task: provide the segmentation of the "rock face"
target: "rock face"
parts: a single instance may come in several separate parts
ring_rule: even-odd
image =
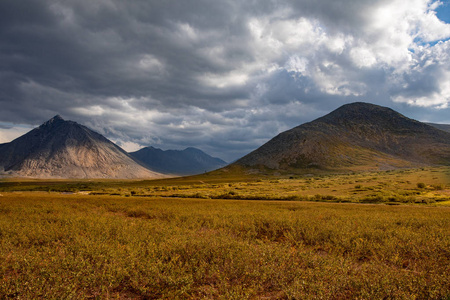
[[[164,151],[160,149],[152,147],[146,147],[135,152],[128,153],[133,157],[142,162],[151,169],[163,173],[167,173],[181,175],[191,175],[198,174],[224,167],[228,163],[218,158],[212,157],[209,155],[198,149],[190,147],[183,150],[168,150]]]
[[[41,178],[157,178],[165,176],[156,172],[149,170],[137,162],[122,149],[101,135],[75,122],[63,120],[60,116],[56,116],[47,122],[9,143],[0,144],[0,170],[7,174],[14,176],[23,176]]]
[[[274,169],[301,169],[316,168],[330,170],[354,170],[385,169],[431,165],[450,165],[450,133],[435,128],[429,125],[408,118],[391,109],[371,104],[359,102],[342,106],[329,114],[313,121],[299,126],[280,134],[256,150],[237,161],[236,165],[247,166],[263,166]]]

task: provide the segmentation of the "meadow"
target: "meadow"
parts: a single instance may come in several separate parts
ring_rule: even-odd
[[[35,181],[5,180],[0,183],[0,299],[27,299],[450,299],[450,230],[449,167],[372,173],[309,176],[261,176],[225,177],[218,174],[150,181]]]
[[[360,203],[411,204],[418,203],[446,205],[450,203],[450,167],[409,169],[374,172],[335,174],[320,173],[312,174],[282,174],[248,172],[248,174],[243,173],[241,169],[231,168],[200,175],[159,180],[31,180],[3,179],[0,183],[0,192],[39,191],[117,196],[214,199],[311,201],[343,202]]]

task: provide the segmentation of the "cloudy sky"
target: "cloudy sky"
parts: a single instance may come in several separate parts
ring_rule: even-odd
[[[346,103],[361,101],[388,106],[414,119],[439,123],[450,123],[450,5],[448,1],[406,0],[296,0],[220,0],[132,0],[1,0],[0,6],[0,143],[8,142],[57,114],[92,128],[129,150],[151,145],[164,149],[183,149],[191,145],[229,161],[239,158],[262,144],[280,132],[314,119]]]

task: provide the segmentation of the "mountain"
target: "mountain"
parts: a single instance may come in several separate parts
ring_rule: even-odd
[[[450,132],[450,124],[441,124],[429,123],[425,123],[441,130],[443,130],[449,132]]]
[[[198,174],[224,167],[228,163],[218,158],[212,157],[209,155],[198,149],[190,147],[183,150],[168,150],[164,151],[160,149],[152,147],[146,147],[135,152],[129,153],[131,156],[140,161],[153,170],[160,172],[181,175],[189,175]]]
[[[238,160],[235,164],[242,166],[262,166],[274,169],[288,170],[311,169],[336,170],[375,170],[432,165],[450,165],[450,133],[435,128],[429,125],[408,118],[389,108],[371,104],[358,102],[344,105],[327,115],[284,132],[280,134],[256,150]]]
[[[14,176],[25,176],[43,178],[154,178],[163,177],[163,175],[148,169],[138,163],[122,149],[101,135],[73,121],[65,121],[58,115],[43,124],[11,142],[0,145],[0,170],[7,174]]]

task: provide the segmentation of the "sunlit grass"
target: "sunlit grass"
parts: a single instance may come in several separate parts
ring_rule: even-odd
[[[370,172],[353,174],[289,175],[276,175],[259,176],[247,175],[238,172],[234,173],[217,171],[215,173],[196,176],[150,181],[139,181],[135,180],[123,181],[113,180],[107,181],[25,181],[8,181],[0,183],[0,191],[21,191],[80,192],[90,193],[98,195],[112,195],[150,197],[192,198],[213,199],[270,200],[351,202],[368,203],[389,203],[393,204],[406,203],[410,204],[419,203],[431,204],[436,203],[447,203],[450,199],[450,168],[446,167],[439,168],[412,169],[378,172]]]
[[[87,298],[158,299],[343,299],[351,298],[370,299],[447,299],[450,295],[450,207],[450,171],[449,167],[351,174],[253,175],[234,170],[197,176],[153,181],[85,180],[78,181],[2,180],[0,184],[0,298],[45,299]]]
[[[66,195],[44,192],[8,193],[0,198],[0,298],[45,299],[85,298],[184,299],[301,299],[315,298],[330,299],[356,298],[445,299],[450,296],[450,208],[425,206],[398,206],[272,201],[148,198],[113,196]]]

